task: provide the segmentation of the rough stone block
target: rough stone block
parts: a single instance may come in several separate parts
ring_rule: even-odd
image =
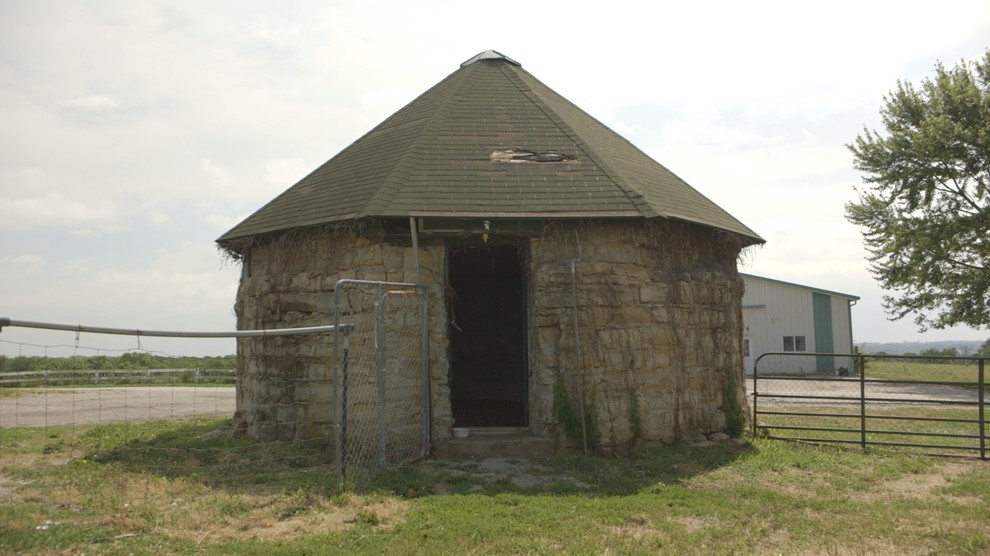
[[[666,326],[658,326],[651,329],[652,334],[649,340],[650,345],[655,346],[673,346],[677,344],[676,338],[671,328]]]
[[[649,282],[645,282],[639,286],[639,302],[645,304],[663,303],[666,302],[668,294],[666,286],[657,283]]]
[[[296,422],[280,422],[275,425],[276,437],[277,441],[282,442],[290,442],[295,440],[296,428]]]
[[[282,404],[278,404],[273,407],[275,420],[280,423],[296,422],[297,414],[296,408],[292,405]]]

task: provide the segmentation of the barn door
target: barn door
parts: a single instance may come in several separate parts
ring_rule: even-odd
[[[813,293],[813,308],[815,351],[821,353],[834,353],[833,330],[831,307],[831,297],[823,294]],[[818,355],[816,359],[816,371],[821,372],[833,372],[835,368],[835,357]]]
[[[454,245],[448,251],[451,372],[450,381],[452,409],[455,427],[514,427],[527,425],[528,396],[527,392],[525,282],[522,248],[512,244]]]
[[[743,341],[744,369],[746,375],[749,376],[753,375],[754,371],[753,367],[754,361],[752,350],[752,338],[746,337]]]

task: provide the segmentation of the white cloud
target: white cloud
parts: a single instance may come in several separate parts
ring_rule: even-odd
[[[111,110],[118,107],[117,101],[111,97],[104,95],[92,95],[90,96],[72,98],[61,103],[63,107],[75,109],[101,111]]]
[[[232,228],[249,215],[245,214],[234,217],[228,215],[216,214],[211,214],[206,217],[206,221],[217,230],[226,231]]]
[[[168,224],[173,222],[172,216],[166,213],[156,210],[152,210],[148,212],[150,220],[155,224],[163,225],[164,224]]]
[[[26,273],[31,273],[41,269],[45,265],[45,261],[44,257],[36,255],[7,255],[0,258],[0,266],[10,267],[11,270],[20,270]]]
[[[0,197],[0,228],[15,229],[37,228],[49,226],[67,226],[93,222],[107,222],[114,218],[117,211],[113,202],[105,199],[94,199],[82,200],[70,198],[60,192],[49,192],[41,196],[17,199]]]
[[[397,110],[406,104],[415,97],[417,93],[407,88],[393,85],[376,89],[368,92],[361,96],[360,101],[363,107],[382,107]]]
[[[163,285],[171,282],[183,284],[179,291],[186,295],[196,295],[196,292],[223,290],[224,294],[229,293],[230,284],[218,285],[216,281],[208,277],[214,276],[220,265],[213,242],[196,242],[184,240],[168,249],[154,249],[150,268],[113,267],[104,269],[96,273],[104,282],[115,286],[129,285],[143,288],[147,285]],[[174,294],[177,290],[171,287],[168,294]]]
[[[233,181],[225,168],[218,164],[206,159],[200,161],[201,168],[204,172],[214,184],[224,186],[232,184]]]
[[[264,163],[265,177],[266,182],[278,185],[286,188],[295,183],[315,169],[302,158],[280,158],[267,161]]]
[[[62,266],[62,270],[67,273],[73,274],[80,273],[86,273],[90,272],[91,266],[92,264],[90,260],[85,258],[74,258],[65,260]]]
[[[736,150],[749,149],[771,145],[779,142],[778,138],[768,137],[758,133],[741,129],[737,127],[723,127],[720,122],[693,120],[695,121],[677,121],[667,124],[662,130],[662,135],[668,142],[702,146],[706,148]]]
[[[261,15],[256,15],[251,18],[246,27],[250,36],[256,37],[267,43],[274,46],[283,47],[293,43],[300,37],[300,31],[296,25],[279,23]]]
[[[0,174],[0,176],[4,182],[15,181],[23,181],[36,180],[45,176],[44,172],[40,168],[33,166],[27,167],[12,171],[5,171]]]

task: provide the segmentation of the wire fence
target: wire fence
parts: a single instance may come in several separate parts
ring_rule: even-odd
[[[894,447],[939,454],[987,458],[986,371],[987,358],[774,352],[761,355],[755,363],[751,391],[753,411],[753,434],[774,438],[811,442],[857,444],[866,450],[868,446]],[[850,361],[850,367],[840,366],[837,370],[821,371],[812,362],[823,357],[840,358]]]
[[[347,334],[338,335],[335,340],[335,383],[340,385],[336,392],[339,425],[335,441],[340,454],[338,474],[341,481],[360,482],[390,465],[413,461],[427,455],[429,442],[426,312],[426,299],[421,287],[405,284],[345,280],[338,283],[335,292],[336,322],[348,321],[354,328]]]
[[[107,334],[178,337],[249,337],[263,344],[293,340],[297,346],[306,346],[303,335],[312,339],[307,350],[329,354],[331,344],[340,346],[322,368],[335,370],[322,378],[316,391],[306,388],[312,382],[301,376],[288,392],[293,396],[309,395],[313,411],[299,417],[301,428],[324,415],[331,416],[330,433],[287,440],[277,437],[261,442],[232,427],[239,389],[234,387],[243,377],[236,370],[199,368],[0,371],[0,484],[6,470],[29,469],[42,457],[57,455],[74,461],[103,463],[130,468],[142,476],[200,477],[209,482],[267,484],[286,474],[297,480],[339,489],[346,479],[352,486],[392,465],[423,457],[428,441],[424,345],[425,302],[420,289],[410,285],[340,283],[336,324],[292,329],[217,333],[173,333],[166,331],[133,331],[0,319],[0,327],[24,327],[75,332],[75,343],[70,345],[73,353],[81,349],[105,350],[79,345],[79,336]],[[286,364],[290,376],[295,368],[290,360]]]

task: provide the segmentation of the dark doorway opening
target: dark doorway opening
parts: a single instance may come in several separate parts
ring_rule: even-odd
[[[455,427],[514,427],[527,425],[526,340],[525,284],[521,252],[515,245],[485,245],[481,246],[454,246],[449,249],[449,274],[451,374],[450,381],[452,409]]]

